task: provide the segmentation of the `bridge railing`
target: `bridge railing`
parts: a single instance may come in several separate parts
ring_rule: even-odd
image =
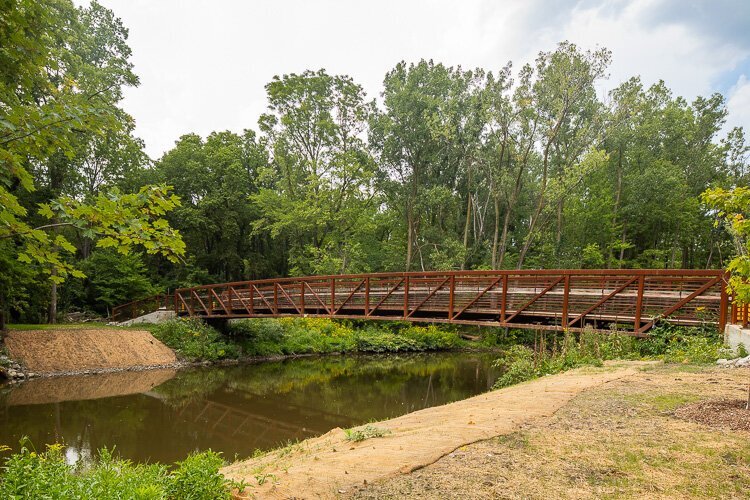
[[[162,308],[170,310],[175,308],[174,302],[175,298],[175,294],[159,294],[145,298],[133,301],[113,307],[111,312],[110,319],[116,322],[123,322],[137,317],[146,314],[150,313]]]
[[[729,312],[729,300],[725,288],[725,272],[718,270],[548,270],[381,273],[270,279],[208,285],[176,290],[174,310],[181,315],[215,318],[306,316],[455,323],[506,327],[577,331],[587,328],[603,331],[617,331],[642,336],[660,320],[685,325],[714,324],[723,330]]]

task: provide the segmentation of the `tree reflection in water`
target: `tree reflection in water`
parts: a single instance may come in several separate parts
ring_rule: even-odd
[[[66,444],[68,460],[89,460],[96,449],[113,446],[123,457],[139,461],[170,463],[183,458],[191,451],[210,449],[223,452],[227,459],[247,457],[257,449],[269,449],[289,441],[321,434],[335,427],[349,427],[373,420],[389,418],[420,409],[465,398],[489,390],[496,377],[491,354],[463,353],[437,353],[433,354],[310,358],[227,367],[202,368],[179,371],[149,371],[38,380],[27,382],[16,388],[0,390],[0,443],[15,447],[22,436],[28,435],[36,446],[60,441]]]

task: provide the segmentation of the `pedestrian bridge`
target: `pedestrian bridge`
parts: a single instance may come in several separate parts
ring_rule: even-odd
[[[282,278],[215,284],[179,289],[162,300],[179,315],[213,320],[239,318],[286,317],[324,317],[363,320],[392,320],[459,324],[561,331],[580,331],[585,329],[645,336],[652,327],[662,321],[680,325],[696,326],[709,324],[722,331],[730,314],[730,301],[725,288],[727,273],[722,270],[659,269],[655,270],[513,270],[380,273]]]

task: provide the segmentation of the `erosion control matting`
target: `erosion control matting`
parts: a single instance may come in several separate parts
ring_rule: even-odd
[[[39,373],[79,372],[87,370],[108,369],[122,369],[134,367],[163,366],[177,362],[174,352],[156,339],[147,331],[112,329],[61,329],[51,330],[11,331],[6,334],[5,345],[11,357],[23,364],[28,371]]]
[[[233,464],[221,470],[225,475],[236,480],[244,480],[249,486],[241,498],[334,498],[367,483],[411,472],[434,462],[462,446],[496,436],[510,433],[531,420],[550,416],[583,390],[638,373],[643,363],[630,362],[606,365],[602,368],[580,369],[480,395],[450,404],[425,409],[371,425],[384,431],[386,435],[355,442],[348,441],[343,429],[335,429],[324,435],[258,457]]]

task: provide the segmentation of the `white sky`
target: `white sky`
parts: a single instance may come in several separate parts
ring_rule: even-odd
[[[139,88],[127,89],[123,106],[136,120],[136,134],[145,140],[148,154],[157,159],[184,133],[195,132],[204,136],[215,130],[257,129],[257,119],[266,107],[264,86],[275,75],[324,68],[330,73],[349,74],[373,97],[378,97],[384,74],[400,60],[411,62],[424,58],[467,68],[479,66],[494,71],[512,59],[516,70],[542,50],[552,50],[558,41],[568,39],[585,49],[603,46],[614,51],[609,80],[600,88],[602,93],[634,75],[640,75],[647,85],[662,78],[674,92],[689,99],[719,91],[726,96],[730,113],[728,126],[739,125],[750,131],[750,0],[556,0],[432,0],[211,0],[99,0],[114,11],[129,29],[135,69],[141,80]]]

